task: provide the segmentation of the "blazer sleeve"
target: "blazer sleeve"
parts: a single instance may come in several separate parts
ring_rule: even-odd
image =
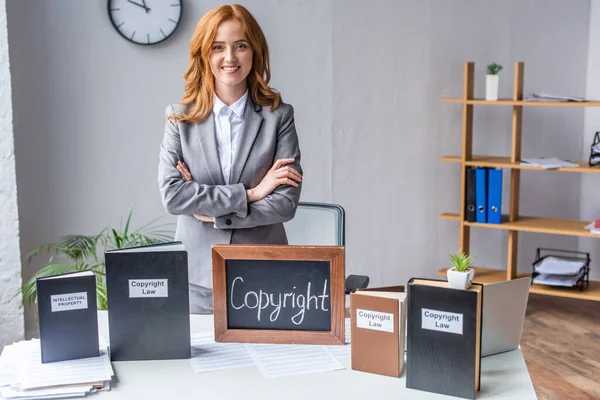
[[[250,228],[262,225],[267,225],[290,221],[295,215],[301,193],[302,183],[299,183],[298,187],[287,185],[280,185],[269,195],[263,199],[248,204],[248,211],[245,217],[238,215],[225,215],[215,218],[214,227],[222,229]],[[294,111],[291,105],[285,104],[278,130],[275,159],[294,158],[294,163],[288,165],[295,169],[302,175],[300,148],[294,120]]]
[[[212,185],[200,184],[194,181],[185,182],[176,168],[177,162],[183,159],[179,127],[177,121],[167,117],[175,114],[174,106],[168,105],[166,111],[167,120],[166,122],[164,136],[160,146],[158,177],[158,182],[163,205],[168,212],[175,215],[182,214],[188,215],[201,214],[213,217],[228,214],[243,218],[247,217],[248,207],[246,189],[242,183],[227,185]]]

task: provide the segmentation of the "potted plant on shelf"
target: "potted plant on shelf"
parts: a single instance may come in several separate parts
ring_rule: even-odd
[[[474,275],[474,270],[471,266],[472,259],[471,256],[466,254],[460,249],[457,254],[450,254],[449,259],[450,257],[451,267],[447,271],[447,279],[450,286],[457,289],[468,289],[471,285]]]
[[[498,100],[499,77],[498,73],[504,68],[501,65],[494,63],[487,65],[486,86],[486,100],[490,101],[494,101]]]

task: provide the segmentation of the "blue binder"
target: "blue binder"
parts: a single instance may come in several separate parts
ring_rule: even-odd
[[[502,200],[502,169],[488,169],[488,196],[487,200],[488,206],[487,223],[501,224],[502,206],[501,208]]]
[[[487,172],[486,168],[476,168],[476,223],[487,223]]]

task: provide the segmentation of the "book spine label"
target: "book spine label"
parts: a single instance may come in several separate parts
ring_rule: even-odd
[[[82,309],[88,309],[88,303],[87,292],[76,292],[78,293],[59,294],[55,295],[51,295],[51,312],[57,312],[73,310]]]
[[[421,328],[424,329],[463,335],[463,313],[453,313],[444,311],[422,308]]]
[[[163,297],[168,297],[168,279],[129,279],[129,298]]]
[[[393,333],[394,331],[394,316],[392,313],[388,313],[361,309],[356,309],[356,327],[361,328],[375,330]]]

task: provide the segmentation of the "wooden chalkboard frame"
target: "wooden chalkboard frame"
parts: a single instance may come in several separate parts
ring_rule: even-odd
[[[264,343],[277,344],[308,344],[345,345],[345,290],[344,286],[345,280],[344,247],[338,246],[264,245],[212,245],[214,333],[216,342]],[[330,296],[331,331],[294,330],[250,329],[233,329],[228,327],[227,308],[226,260],[296,260],[325,261],[330,263]]]

